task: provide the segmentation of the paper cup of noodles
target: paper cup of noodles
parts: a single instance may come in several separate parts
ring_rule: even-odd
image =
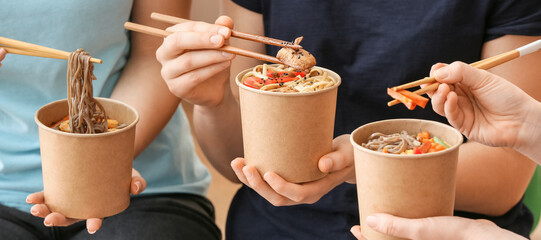
[[[295,183],[307,182],[319,179],[326,175],[318,169],[318,162],[321,157],[332,151],[332,145],[337,94],[337,88],[341,82],[340,76],[334,72],[325,68],[313,67],[311,71],[307,73],[286,69],[281,65],[261,65],[240,72],[235,79],[239,88],[245,161],[247,165],[254,166],[262,175],[267,172],[275,172],[287,181]]]
[[[366,225],[366,217],[374,213],[386,213],[407,218],[419,218],[435,216],[453,216],[455,197],[456,174],[459,148],[463,140],[461,133],[450,126],[433,121],[414,119],[393,119],[370,123],[357,128],[351,135],[350,141],[354,147],[355,164],[361,227],[362,234],[368,239],[373,240],[402,239],[389,236],[376,232]],[[384,153],[403,150],[407,144],[409,149],[400,154],[390,153]],[[397,144],[387,146],[388,142],[398,142]],[[371,143],[367,144],[372,137]]]
[[[140,117],[133,107],[118,101],[104,98],[96,98],[103,106],[109,119],[116,120],[125,126],[115,131],[93,134],[82,134],[65,132],[49,127],[68,115],[68,104],[66,99],[56,101],[43,106],[36,112],[35,119],[39,129],[45,202],[51,211],[61,213],[67,217],[80,219],[101,218],[117,214],[128,207],[130,200],[130,189],[132,166],[134,151],[135,125]]]

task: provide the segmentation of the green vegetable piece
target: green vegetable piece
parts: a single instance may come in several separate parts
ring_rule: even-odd
[[[450,148],[450,147],[447,143],[440,139],[436,137],[433,137],[434,142],[443,146],[446,148]]]

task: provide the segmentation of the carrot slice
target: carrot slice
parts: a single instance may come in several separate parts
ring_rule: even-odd
[[[431,144],[428,140],[427,142],[424,142],[422,146],[419,148],[423,153],[427,153],[430,149],[431,148]]]
[[[414,93],[407,90],[399,90],[398,93],[399,93],[410,99],[417,105],[423,108],[425,108],[425,107],[428,102],[428,98],[426,98],[417,94]]]
[[[389,95],[395,99],[403,103],[409,110],[413,110],[415,108],[416,104],[409,98],[400,93],[389,88],[387,89],[388,95]]]
[[[69,116],[68,115],[66,116],[60,120],[55,123],[54,122],[51,126],[50,124],[50,128],[54,128],[55,127],[61,123],[67,120],[69,120]]]

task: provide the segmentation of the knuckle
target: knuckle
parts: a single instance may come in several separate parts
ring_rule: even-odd
[[[396,227],[393,220],[388,218],[383,218],[385,219],[381,222],[380,227],[382,227],[382,232],[388,235],[394,235],[396,232]]]
[[[271,199],[269,202],[274,206],[278,207],[281,206],[285,206],[286,204],[284,200],[282,199]]]

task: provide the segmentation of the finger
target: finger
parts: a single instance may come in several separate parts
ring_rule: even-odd
[[[349,140],[350,136],[349,134],[345,134],[338,137],[333,140],[333,151],[321,157],[318,162],[318,166],[320,170],[324,173],[334,172],[342,170],[354,164],[353,161],[353,150]]]
[[[223,36],[219,34],[206,32],[174,32],[165,38],[163,44],[157,49],[156,54],[157,60],[161,63],[175,58],[186,50],[207,49],[215,49],[223,46],[225,40]]]
[[[98,231],[102,224],[102,219],[96,218],[91,218],[86,220],[86,224],[87,230],[89,234],[93,234]]]
[[[166,31],[171,32],[180,32],[183,34],[188,32],[201,33],[206,33],[217,34],[221,35],[225,38],[229,38],[231,34],[231,30],[229,27],[221,25],[208,23],[199,21],[190,21],[182,23],[166,28]],[[227,19],[222,19],[223,23],[227,23]]]
[[[284,197],[275,192],[262,178],[256,168],[246,165],[242,170],[247,179],[250,187],[260,195],[268,201],[275,206],[279,206],[290,205],[294,204]]]
[[[360,226],[356,225],[357,226],[353,226],[350,230],[351,233],[359,240],[366,240],[366,237],[365,239],[363,235],[362,237],[361,230]]]
[[[276,193],[285,197],[296,203],[312,203],[316,201],[309,201],[310,193],[309,187],[298,184],[288,182],[277,174],[273,172],[266,172],[263,177],[265,181]],[[316,198],[319,199],[319,196]]]
[[[0,48],[0,62],[4,59],[7,53],[7,52],[4,48]]]
[[[147,185],[145,180],[140,174],[138,171],[132,168],[132,177],[130,190],[131,194],[136,195],[142,192],[146,189],[146,185]]]
[[[278,194],[288,199],[295,204],[302,203],[307,203],[311,204],[314,203],[331,190],[338,185],[344,182],[350,172],[354,170],[353,165],[343,170],[331,173],[324,177],[318,180],[301,184],[292,183],[287,181],[274,172],[268,172],[264,174],[264,179],[271,188]]]
[[[365,221],[367,225],[376,231],[384,234],[396,237],[412,239],[418,239],[414,236],[419,230],[419,226],[414,220],[397,217],[391,215],[385,214],[374,214],[367,217]]]
[[[240,181],[244,184],[248,186],[249,186],[249,184],[242,170],[244,167],[245,166],[243,158],[236,158],[231,162],[231,166],[233,170],[237,176]]]
[[[70,219],[66,218],[65,216],[59,213],[55,212],[53,212],[46,216],[44,220],[44,225],[49,227],[54,226],[67,226],[79,221],[81,221],[82,220]]]
[[[40,192],[33,193],[28,195],[26,199],[26,202],[30,204],[39,204],[44,203],[44,192],[42,191]]]
[[[352,159],[346,156],[344,152],[340,151],[335,151],[330,153],[329,153],[320,158],[319,163],[318,161],[318,166],[321,172],[326,173],[339,171],[344,169],[347,167],[351,166],[353,164]]]
[[[172,79],[180,76],[185,73],[208,66],[220,63],[233,59],[235,55],[225,52],[213,50],[203,50],[201,51],[194,51],[185,53],[176,58],[170,60],[163,63],[162,62],[163,66],[161,74],[164,79]]]
[[[231,61],[226,61],[219,63],[203,68],[194,70],[186,73],[178,77],[173,79],[167,80],[167,84],[170,90],[174,95],[179,96],[183,96],[193,89],[198,85],[207,80],[231,66]]]
[[[456,128],[461,126],[464,120],[464,114],[458,106],[458,97],[456,93],[454,92],[449,92],[447,96],[447,100],[445,103],[444,107],[445,115],[448,120],[450,124]]]
[[[224,26],[230,29],[232,29],[234,28],[234,24],[232,19],[230,17],[223,15],[225,16],[221,16],[216,19],[215,24]]]
[[[33,206],[32,206],[30,210],[31,214],[34,216],[44,218],[51,213],[47,206],[44,204],[37,204]]]
[[[437,63],[431,66],[430,75],[428,76],[434,77],[434,71],[443,67],[448,66],[448,64],[441,63]]]
[[[432,107],[434,111],[440,115],[445,116],[444,105],[447,99],[447,96],[450,90],[448,85],[446,84],[441,84],[438,88],[436,92],[434,94],[431,99],[432,103]]]
[[[448,83],[456,83],[460,82],[469,88],[475,89],[487,84],[487,81],[498,81],[500,80],[493,75],[486,71],[475,68],[467,64],[462,62],[456,61],[446,67],[437,70],[434,74],[437,80],[441,82]]]

